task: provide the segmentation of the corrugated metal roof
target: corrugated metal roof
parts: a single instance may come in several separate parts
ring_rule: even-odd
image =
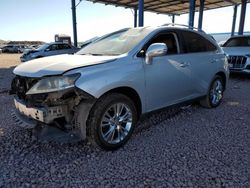
[[[145,11],[148,11],[163,14],[173,14],[177,15],[184,14],[189,12],[189,0],[144,0],[144,7]],[[90,1],[94,3],[102,3],[107,5],[122,6],[120,7],[130,8],[134,8],[138,6],[138,0],[88,0],[86,1]],[[231,6],[235,4],[240,4],[242,0],[205,0],[205,5],[204,10],[208,10],[213,9],[224,7]],[[196,11],[198,11],[200,5],[200,1],[196,0]],[[250,0],[246,1],[250,3]]]

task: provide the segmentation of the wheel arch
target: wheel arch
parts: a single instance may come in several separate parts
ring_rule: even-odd
[[[223,82],[223,87],[225,91],[227,83],[227,78],[225,73],[223,72],[220,72],[216,73],[216,75],[221,77]]]
[[[141,116],[142,112],[142,104],[141,99],[137,91],[134,89],[130,87],[117,87],[119,88],[115,88],[108,91],[104,93],[101,97],[108,94],[113,93],[119,93],[124,95],[128,97],[132,100],[135,105],[137,111],[138,119]]]

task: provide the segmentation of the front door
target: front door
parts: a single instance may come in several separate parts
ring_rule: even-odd
[[[192,90],[193,90],[190,78],[190,69],[189,64],[184,61],[180,57],[179,53],[179,49],[176,35],[173,33],[168,33],[164,34],[160,34],[153,39],[148,45],[155,43],[165,43],[168,48],[168,53],[164,56],[158,57],[154,57],[150,65],[145,64],[145,70],[146,96],[147,110],[150,111],[171,105],[181,102],[190,98],[192,98]]]

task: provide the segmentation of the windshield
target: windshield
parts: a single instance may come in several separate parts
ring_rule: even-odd
[[[36,49],[36,50],[41,51],[46,49],[49,45],[50,44],[44,44],[42,45],[37,48]]]
[[[232,38],[227,41],[223,46],[224,47],[250,47],[250,37],[238,37],[236,38]]]
[[[106,35],[98,40],[92,43],[80,50],[77,54],[84,55],[120,55],[128,52],[134,48],[141,40],[145,38],[145,36],[149,34],[150,30],[143,28],[135,28],[133,29],[125,29]]]

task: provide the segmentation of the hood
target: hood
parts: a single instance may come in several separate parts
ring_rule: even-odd
[[[46,57],[33,60],[23,63],[16,67],[13,72],[17,75],[28,77],[38,77],[63,74],[63,73],[72,69],[88,66],[93,65],[99,64],[115,60],[118,56],[102,56],[80,55],[58,55],[56,56]]]
[[[224,47],[222,48],[224,52],[228,55],[237,55],[237,56],[241,55],[245,55],[250,54],[250,47]]]

